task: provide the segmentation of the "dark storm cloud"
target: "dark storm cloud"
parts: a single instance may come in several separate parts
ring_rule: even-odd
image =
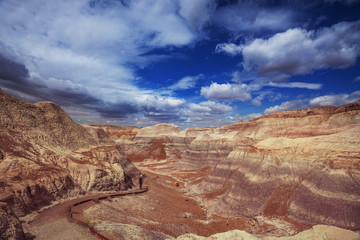
[[[29,81],[29,72],[25,65],[17,62],[7,57],[0,53],[0,86],[1,86],[18,91],[27,93],[35,96],[39,96],[39,92],[37,90],[41,85],[37,83]]]
[[[143,116],[153,121],[158,121],[166,123],[170,123],[180,119],[180,116],[178,114],[174,113],[160,113],[150,112],[146,112]]]
[[[79,105],[82,106],[89,106],[101,104],[101,101],[90,95],[86,93],[81,92],[77,92],[69,90],[55,89],[48,89],[48,93],[46,94],[47,99],[52,98],[54,102],[55,102],[60,105],[65,106]]]
[[[99,113],[102,117],[107,118],[118,118],[120,119],[125,118],[132,114],[139,112],[139,108],[136,104],[126,103],[101,103],[103,104],[98,104],[94,106],[90,107],[92,109]]]
[[[12,60],[7,58],[2,55],[0,55],[0,77],[2,80],[14,82],[19,83],[24,83],[29,76],[28,71],[24,65],[22,64],[17,63]]]
[[[123,118],[134,113],[138,112],[138,108],[135,104],[127,103],[107,103],[93,96],[84,89],[72,89],[64,85],[64,88],[50,88],[44,83],[46,82],[33,81],[29,75],[29,71],[24,64],[16,62],[0,54],[0,86],[6,87],[6,88],[15,92],[20,92],[29,96],[33,99],[39,101],[43,100],[52,101],[64,107],[73,106],[75,105],[90,110],[94,110],[104,117],[115,118]]]

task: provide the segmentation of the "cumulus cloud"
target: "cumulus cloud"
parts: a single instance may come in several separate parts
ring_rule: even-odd
[[[229,118],[225,117],[226,114],[232,112],[234,109],[230,106],[222,103],[211,101],[201,102],[196,104],[194,103],[189,103],[186,108],[183,109],[181,113],[182,117],[185,119],[184,126],[191,123],[197,126],[221,126],[225,124],[232,123],[234,122],[234,119]]]
[[[234,109],[230,106],[223,104],[212,101],[205,101],[207,102],[202,102],[197,105],[203,107],[204,107],[207,109],[206,111],[212,114],[222,114],[227,113],[233,110]]]
[[[167,112],[176,111],[176,109],[185,105],[186,101],[182,99],[171,97],[158,96],[154,94],[142,94],[144,95],[140,95],[136,96],[136,102],[141,106],[144,111],[149,112]]]
[[[201,89],[201,95],[207,99],[220,100],[238,100],[243,101],[252,100],[252,103],[257,106],[261,106],[261,101],[266,97],[270,95],[274,95],[274,93],[271,89],[265,90],[261,90],[266,87],[287,88],[303,88],[313,90],[318,90],[322,88],[322,84],[316,83],[294,82],[276,82],[270,81],[265,78],[260,78],[250,81],[247,83],[241,83],[240,75],[235,72],[232,76],[235,84],[228,83],[224,84],[213,83],[209,86],[203,87]],[[254,99],[253,95],[257,95]]]
[[[158,54],[147,54],[151,49],[169,46],[181,46],[189,44],[196,40],[197,35],[193,33],[184,19],[178,14],[179,6],[178,2],[172,1],[90,1],[82,0],[74,2],[64,1],[51,1],[39,0],[28,2],[17,3],[5,0],[0,2],[0,29],[1,41],[16,51],[16,55],[23,56],[23,63],[29,71],[38,74],[45,82],[50,78],[61,79],[85,86],[91,92],[96,92],[103,100],[117,103],[123,90],[136,91],[136,75],[134,66],[143,67],[152,62],[169,57]]]
[[[251,90],[248,85],[244,84],[230,84],[228,83],[224,84],[212,83],[210,86],[201,88],[201,95],[208,99],[221,100],[239,100],[244,101],[252,99],[251,94],[250,95]]]
[[[82,0],[73,2],[69,1],[53,1],[37,0],[30,2],[17,3],[5,0],[0,2],[0,85],[19,96],[34,100],[49,100],[68,108],[76,105],[79,111],[88,112],[103,118],[115,118],[126,119],[132,116],[151,118],[175,119],[179,118],[179,109],[186,108],[186,100],[163,96],[152,90],[141,89],[137,87],[136,69],[170,56],[154,53],[148,54],[152,49],[173,46],[181,46],[191,44],[198,36],[190,25],[198,20],[191,11],[189,2],[182,1],[180,6],[178,1],[92,1]],[[192,87],[202,75],[198,75],[188,79],[183,79],[174,85],[174,89],[184,89]],[[200,29],[205,24],[207,17],[203,15],[201,24],[193,27]],[[203,0],[202,4],[207,5],[210,12],[213,5]]]
[[[303,108],[305,106],[304,104],[304,100],[295,100],[291,101],[287,101],[282,103],[282,104],[267,108],[264,112],[264,114],[268,114],[281,111],[291,110]]]
[[[315,98],[309,101],[309,106],[313,107],[322,106],[338,106],[354,102],[360,100],[360,91],[355,91],[354,93],[348,94],[345,93],[339,94],[326,95]]]
[[[194,88],[198,81],[199,80],[203,78],[205,76],[202,74],[200,74],[196,76],[188,76],[184,77],[177,82],[170,86],[169,88],[172,90],[183,90],[187,89]]]
[[[311,99],[300,99],[289,101],[284,102],[279,105],[267,108],[264,112],[264,114],[269,114],[274,112],[299,109],[310,107],[333,106],[339,106],[351,103],[360,100],[360,91],[356,91],[350,94],[346,93],[334,94],[325,95]]]
[[[244,59],[243,64],[245,70],[251,71],[255,70],[259,74],[263,76],[267,76],[285,74],[291,75],[302,74],[308,74],[315,70],[327,68],[345,68],[353,65],[360,54],[360,20],[353,22],[341,22],[328,28],[323,28],[316,31],[308,31],[298,28],[290,29],[284,32],[276,34],[268,39],[258,38],[244,45],[238,45],[238,49],[242,49],[241,53]],[[228,44],[221,44],[222,51],[233,55],[235,46]]]

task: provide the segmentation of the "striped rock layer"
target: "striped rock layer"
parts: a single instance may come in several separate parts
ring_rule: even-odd
[[[0,239],[7,239],[13,237],[17,239],[22,239],[24,235],[21,229],[16,226],[19,225],[17,218],[61,198],[82,194],[88,191],[97,191],[127,189],[133,186],[132,182],[139,173],[120,148],[103,130],[89,126],[82,126],[76,123],[56,104],[49,102],[42,102],[34,104],[27,103],[4,92],[0,88],[0,218],[8,220],[0,225]],[[18,232],[10,229],[20,229]]]
[[[259,216],[284,218],[307,224],[326,224],[356,230],[360,229],[360,101],[339,107],[321,107],[275,113],[249,121],[241,121],[235,124],[216,128],[195,128],[181,131],[176,125],[162,124],[150,127],[136,129],[132,136],[127,135],[126,142],[117,137],[115,141],[121,142],[124,150],[131,160],[136,161],[158,160],[175,162],[174,171],[208,166],[212,169],[209,174],[188,189],[191,194],[197,195],[212,213],[234,216],[245,216],[252,217]]]

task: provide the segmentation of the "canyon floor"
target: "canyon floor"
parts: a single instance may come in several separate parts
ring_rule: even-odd
[[[199,181],[208,174],[208,168],[192,169],[190,165],[183,166],[183,170],[174,167],[174,162],[169,161],[155,162],[148,161],[135,164],[146,175],[144,187],[149,188],[147,192],[135,195],[132,191],[123,196],[114,196],[99,200],[99,196],[103,196],[107,194],[101,194],[96,197],[90,196],[59,202],[53,206],[23,218],[25,232],[30,239],[100,239],[90,232],[88,226],[94,229],[104,237],[108,239],[159,239],[176,238],[187,233],[191,233],[201,236],[208,237],[217,233],[225,232],[236,229],[242,230],[256,235],[279,236],[284,236],[311,228],[310,224],[292,223],[278,219],[257,219],[245,216],[227,217],[210,214],[206,207],[199,202],[197,196],[188,194],[187,187]],[[92,200],[73,207],[74,204],[86,199]]]

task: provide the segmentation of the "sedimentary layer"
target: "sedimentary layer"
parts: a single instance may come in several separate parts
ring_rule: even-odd
[[[5,213],[12,215],[15,219],[52,202],[57,199],[82,194],[89,191],[124,190],[133,186],[133,180],[139,173],[120,148],[102,129],[89,126],[82,126],[76,123],[56,104],[49,102],[42,102],[34,104],[30,104],[11,96],[0,90],[0,202]],[[7,225],[1,226],[8,229],[0,229],[0,234],[7,234],[13,223],[17,222],[11,220]],[[1,235],[0,238],[7,238],[7,235]]]
[[[196,195],[212,213],[236,216],[243,215],[253,217],[260,216],[284,218],[307,224],[327,224],[356,230],[360,228],[360,155],[360,101],[339,107],[321,107],[275,113],[249,121],[241,121],[235,124],[216,128],[199,128],[180,130],[176,126],[163,124],[136,130],[137,134],[121,145],[129,158],[135,161],[149,161],[153,162],[159,160],[176,162],[172,166],[174,171],[207,166],[211,168],[210,174],[201,181],[189,186],[189,193]]]

